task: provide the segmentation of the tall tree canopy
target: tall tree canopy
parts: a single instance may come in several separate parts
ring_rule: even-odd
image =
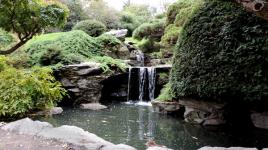
[[[0,50],[0,54],[4,55],[9,54],[15,51],[29,40],[35,35],[41,32],[43,28],[61,26],[65,24],[68,14],[68,8],[56,1],[52,0],[0,0],[0,27],[7,31],[11,31],[17,34],[19,42],[9,49],[7,50]]]

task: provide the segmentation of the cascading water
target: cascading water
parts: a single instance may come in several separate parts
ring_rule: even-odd
[[[144,89],[145,81],[146,75],[145,77],[147,69],[148,68],[142,67],[140,67],[139,70],[139,101],[142,102],[143,101],[144,93]]]
[[[137,53],[136,56],[137,61],[141,63],[141,66],[144,66],[144,62],[145,58],[144,60],[144,54],[143,53],[139,51],[138,55]]]
[[[156,69],[153,67],[149,67],[148,69],[147,67],[148,74],[149,88],[149,99],[150,101],[154,99],[155,93],[154,95],[155,91],[155,87],[156,75]]]
[[[131,99],[130,94],[133,89],[131,89],[132,83],[134,79],[138,78],[138,98],[135,100],[138,100],[140,102],[146,101],[150,101],[154,99],[155,94],[155,89],[156,73],[156,69],[153,67],[133,67],[129,68],[128,85],[128,101]],[[137,76],[135,78],[135,74],[136,72]]]

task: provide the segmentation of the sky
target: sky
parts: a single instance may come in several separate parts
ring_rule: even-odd
[[[153,7],[157,8],[158,12],[161,12],[163,9],[163,3],[171,3],[177,1],[175,0],[131,0],[131,3],[138,4],[145,4],[151,6],[149,7]],[[118,10],[121,10],[123,7],[125,1],[128,1],[126,0],[105,0],[109,5],[109,6],[113,7]]]

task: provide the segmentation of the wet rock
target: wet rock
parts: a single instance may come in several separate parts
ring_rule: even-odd
[[[54,107],[48,110],[41,111],[37,112],[34,114],[31,115],[33,116],[40,115],[41,116],[50,115],[54,115],[61,114],[63,111],[64,110],[60,107]]]
[[[174,150],[172,149],[171,149],[163,147],[150,147],[145,150]]]
[[[61,114],[63,111],[64,110],[60,107],[52,107],[54,108],[50,109],[50,114],[53,115]]]
[[[91,62],[87,62],[85,63],[77,64],[64,66],[55,71],[55,75],[58,80],[62,83],[64,88],[67,90],[70,97],[66,97],[62,103],[64,104],[65,103],[69,105],[78,105],[82,103],[90,103],[99,102],[101,97],[101,93],[103,86],[101,83],[104,79],[106,79],[109,75],[103,73],[99,63]]]
[[[27,118],[25,119],[19,120],[8,124],[0,128],[2,130],[8,131],[14,133],[18,133],[22,135],[27,135],[41,137],[46,139],[57,140],[61,142],[64,142],[74,146],[75,147],[83,147],[83,149],[88,150],[100,150],[98,149],[107,150],[113,149],[120,150],[136,150],[135,148],[122,144],[116,145],[105,140],[97,136],[96,135],[83,130],[83,129],[73,126],[63,126],[55,128],[50,124],[45,122],[35,121],[30,120],[32,119]]]
[[[268,112],[258,113],[254,112],[256,113],[252,113],[251,115],[251,119],[255,127],[264,129],[268,129]]]
[[[80,107],[82,109],[94,110],[98,110],[107,109],[107,106],[102,105],[98,103],[90,103],[86,104],[81,104]]]
[[[228,148],[220,147],[203,147],[197,150],[257,150],[257,148],[252,148],[238,147],[232,147]]]
[[[125,37],[127,34],[128,30],[126,29],[121,29],[119,30],[112,30],[108,32],[104,33],[105,34],[112,35],[120,39],[122,38],[126,38]]]
[[[224,112],[223,107],[226,105],[222,104],[209,102],[198,101],[190,99],[185,99],[183,100],[179,100],[179,104],[185,107],[185,111],[184,115],[185,121],[193,124],[212,125],[218,125],[225,124],[226,122],[226,121],[223,114]]]
[[[181,107],[180,106],[178,102],[167,102],[155,101],[150,102],[152,103],[153,108],[155,112],[160,113],[169,113],[179,111]]]

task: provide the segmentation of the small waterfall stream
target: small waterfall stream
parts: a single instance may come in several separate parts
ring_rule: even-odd
[[[140,102],[148,101],[152,101],[154,99],[155,93],[156,72],[156,69],[153,67],[133,67],[129,68],[128,89],[128,101],[132,101],[130,100],[137,101],[137,100]],[[130,95],[133,90],[136,90],[131,88],[133,82],[137,82],[137,81],[133,81],[137,79],[138,79],[138,95],[138,99],[131,99]],[[134,76],[135,74],[136,76],[136,77]]]

